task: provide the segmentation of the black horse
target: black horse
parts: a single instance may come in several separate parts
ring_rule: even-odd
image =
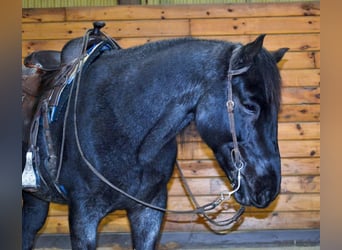
[[[120,189],[142,201],[163,208],[167,206],[167,184],[173,172],[177,151],[176,137],[191,121],[195,122],[198,132],[214,153],[220,165],[234,186],[241,186],[234,195],[237,202],[245,206],[266,207],[275,199],[279,192],[281,179],[280,157],[277,139],[277,117],[280,104],[281,80],[277,65],[287,50],[283,48],[271,53],[263,48],[264,34],[247,45],[222,41],[202,40],[189,38],[161,41],[128,49],[105,51],[84,70],[77,85],[73,84],[69,103],[60,111],[67,114],[64,121],[63,115],[51,123],[52,139],[59,157],[63,155],[58,185],[63,188],[62,194],[53,189],[34,193],[23,192],[23,249],[31,249],[37,232],[43,225],[47,216],[49,202],[63,202],[68,204],[72,249],[96,249],[97,228],[101,219],[109,213],[118,209],[126,210],[130,223],[134,248],[140,250],[155,249],[163,218],[164,212],[140,204],[115,190],[93,173],[92,168]],[[48,154],[43,130],[39,130],[37,142],[39,149],[41,178],[51,186],[45,164]],[[237,180],[238,172],[235,157],[239,157],[238,168],[242,162],[241,183]],[[226,104],[234,109],[232,117],[228,115]],[[234,136],[238,145],[238,151],[234,142]]]

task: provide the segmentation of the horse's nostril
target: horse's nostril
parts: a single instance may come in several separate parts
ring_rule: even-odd
[[[273,192],[270,190],[265,190],[264,192],[260,193],[257,197],[257,202],[260,207],[263,208],[269,205],[269,204],[273,199]]]

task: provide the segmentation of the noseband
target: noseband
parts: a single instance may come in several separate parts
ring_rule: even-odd
[[[183,214],[196,214],[201,215],[207,219],[211,223],[217,226],[226,226],[237,221],[246,208],[242,205],[237,212],[231,218],[220,221],[216,221],[210,218],[206,213],[214,209],[224,201],[229,199],[240,188],[241,182],[241,170],[245,167],[246,163],[243,159],[239,150],[235,127],[234,112],[234,104],[232,92],[232,77],[247,72],[250,66],[248,66],[238,69],[232,69],[232,64],[236,59],[240,46],[234,50],[230,59],[228,72],[227,91],[228,99],[226,104],[229,118],[230,128],[230,133],[231,131],[234,146],[231,152],[231,156],[234,166],[237,171],[237,184],[234,190],[230,191],[224,191],[220,193],[218,198],[212,202],[201,207],[197,202],[189,187],[177,161],[176,162],[177,169],[178,169],[185,188],[197,209],[191,210],[171,210],[159,207],[143,201],[127,193],[112,183],[97,170],[88,160],[84,154],[79,139],[77,126],[76,111],[81,74],[82,69],[78,73],[75,81],[76,89],[75,87],[74,112],[73,116],[74,118],[74,129],[77,146],[82,159],[92,172],[100,179],[109,186],[121,194],[134,201],[144,206],[164,212]],[[70,99],[72,98],[69,97],[66,114],[69,112]],[[82,68],[82,60],[80,60],[79,68]],[[69,95],[71,96],[74,89],[73,87]]]

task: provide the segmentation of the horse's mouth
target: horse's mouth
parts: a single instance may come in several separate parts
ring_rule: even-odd
[[[262,192],[258,193],[252,192],[248,184],[244,179],[242,176],[241,181],[241,185],[239,189],[234,195],[236,201],[240,204],[244,206],[253,206],[257,208],[264,208],[266,207],[274,200],[275,196],[271,191],[266,190]]]

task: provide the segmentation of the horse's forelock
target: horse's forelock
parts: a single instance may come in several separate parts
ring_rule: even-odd
[[[264,85],[265,93],[267,104],[271,105],[275,105],[278,109],[279,108],[281,101],[281,78],[275,61],[271,54],[267,51],[263,49],[259,54],[258,56],[258,60],[256,60],[256,65],[262,76]]]
[[[263,84],[265,85],[263,86],[265,93],[264,93],[266,100],[267,105],[275,106],[278,110],[280,105],[281,99],[281,80],[280,76],[275,60],[271,54],[266,50],[262,49],[258,54],[254,61],[254,66],[256,70],[260,72]],[[243,60],[240,59],[240,52],[238,49],[243,46],[240,44],[236,44],[236,46],[233,46],[229,49],[233,52],[235,49],[237,54],[234,57],[232,61],[229,62],[233,64],[233,69],[237,69],[247,66],[243,64]]]

